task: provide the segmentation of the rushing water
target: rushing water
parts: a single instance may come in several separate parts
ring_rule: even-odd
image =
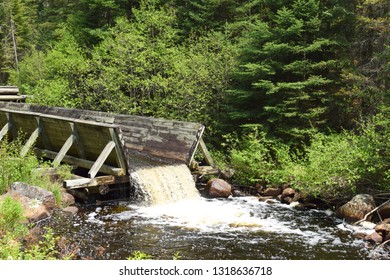
[[[161,259],[171,259],[177,252],[185,259],[292,259],[369,259],[369,252],[363,241],[354,237],[352,230],[338,220],[323,211],[309,210],[300,210],[281,204],[265,204],[252,197],[223,200],[213,200],[201,199],[148,207],[125,204],[100,207],[91,207],[82,211],[72,219],[58,215],[51,221],[57,233],[79,244],[81,258],[90,257],[97,259],[126,259],[135,251],[139,250]]]
[[[77,215],[71,218],[63,214],[54,215],[50,223],[56,233],[63,236],[79,249],[79,258],[108,259],[125,259],[131,256],[134,251],[141,251],[160,259],[171,259],[177,253],[184,259],[198,260],[205,259],[209,260],[224,259],[232,260],[244,259],[369,259],[369,252],[363,241],[354,237],[354,229],[348,227],[325,211],[301,210],[280,203],[270,204],[260,202],[254,197],[233,198],[220,200],[216,199],[207,199],[200,196],[188,168],[184,165],[166,165],[137,159],[132,165],[131,180],[136,189],[137,197],[143,197],[143,203],[125,202],[114,205],[82,207]]]

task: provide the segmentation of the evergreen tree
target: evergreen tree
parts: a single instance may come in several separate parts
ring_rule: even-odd
[[[32,29],[31,22],[33,21],[33,17],[29,13],[34,8],[34,3],[28,0],[4,0],[0,5],[0,83],[5,83],[7,82],[10,71],[14,70],[18,71],[20,59],[26,54],[31,47],[32,33]]]
[[[305,141],[310,134],[316,131],[325,129],[329,124],[330,107],[334,98],[333,93],[339,79],[342,64],[338,56],[338,52],[343,49],[344,45],[324,29],[324,18],[329,11],[320,6],[320,0],[295,0],[287,1],[274,12],[266,7],[268,21],[263,20],[261,16],[255,21],[251,18],[250,28],[241,41],[242,51],[240,58],[241,64],[236,76],[236,84],[229,97],[231,107],[230,115],[235,124],[262,124],[270,135],[280,137],[288,142]]]

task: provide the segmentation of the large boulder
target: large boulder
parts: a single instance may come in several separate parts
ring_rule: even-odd
[[[228,198],[232,193],[232,188],[230,184],[225,181],[221,179],[213,179],[209,180],[205,188],[205,192],[207,197],[212,198]]]
[[[35,186],[31,186],[25,183],[19,182],[15,182],[10,186],[10,190],[3,196],[10,196],[14,199],[20,202],[23,208],[24,216],[28,222],[36,222],[43,219],[49,217],[56,206],[55,198],[53,193],[44,189]]]
[[[353,197],[350,201],[346,203],[336,210],[336,216],[342,219],[344,219],[348,222],[355,222],[360,220],[364,218],[366,214],[373,210],[376,207],[374,199],[371,195],[365,194],[360,194]],[[366,220],[370,220],[369,216]]]
[[[13,195],[17,195],[26,197],[33,200],[37,200],[41,202],[49,211],[52,210],[56,207],[56,201],[53,193],[49,191],[39,187],[35,186],[31,186],[25,183],[21,182],[16,182],[10,185],[10,194]]]

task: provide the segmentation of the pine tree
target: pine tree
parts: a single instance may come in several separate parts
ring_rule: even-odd
[[[305,141],[310,134],[316,131],[325,129],[329,124],[330,109],[333,99],[332,93],[337,84],[341,69],[337,53],[344,46],[324,29],[324,18],[327,12],[320,4],[320,0],[295,0],[285,2],[274,12],[266,6],[262,6],[266,13],[261,13],[255,22],[251,16],[250,28],[241,41],[242,53],[240,59],[241,65],[236,77],[236,85],[230,96],[231,108],[230,115],[235,124],[260,124],[268,131],[269,135],[283,138],[286,142],[296,142]]]

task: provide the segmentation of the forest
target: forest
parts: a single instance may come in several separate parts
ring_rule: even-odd
[[[295,188],[323,198],[346,197],[361,191],[382,192],[390,189],[390,2],[385,0],[90,0],[3,0],[0,4],[0,85],[17,85],[30,103],[157,117],[203,123],[206,127],[205,137],[219,168],[232,171],[235,183],[250,185],[256,183],[268,185],[289,184]]]

